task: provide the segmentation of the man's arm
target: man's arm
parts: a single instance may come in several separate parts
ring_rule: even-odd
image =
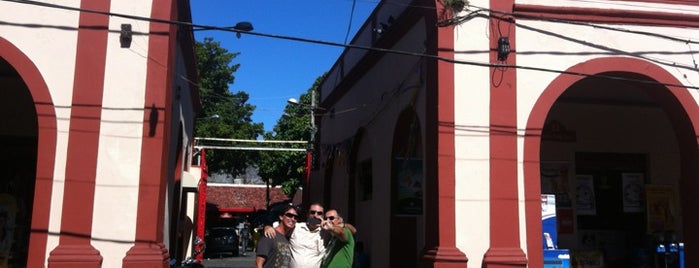
[[[266,258],[263,256],[261,256],[257,255],[255,261],[255,268],[263,268],[263,265]]]
[[[341,241],[346,242],[347,240],[346,234],[343,227],[344,223],[343,224],[335,225],[331,222],[327,221],[325,221],[321,224],[323,229],[328,231],[334,236],[341,240]]]
[[[357,229],[351,224],[347,223],[343,223],[344,225],[344,227],[348,228],[352,233],[354,236],[357,232]]]

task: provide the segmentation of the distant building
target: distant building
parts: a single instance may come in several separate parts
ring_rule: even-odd
[[[267,209],[267,187],[263,185],[231,184],[223,184],[209,183],[207,189],[207,203],[217,208],[220,213],[252,213]],[[281,187],[269,187],[269,204],[290,200],[294,203],[298,204],[300,200],[291,199],[283,193]]]
[[[699,244],[699,201],[693,197],[699,189],[699,93],[699,73],[696,69],[699,5],[696,1],[672,0],[602,1],[545,0],[473,0],[465,1],[382,1],[320,84],[318,167],[313,173],[310,192],[312,199],[322,199],[328,207],[337,207],[358,230],[355,240],[362,241],[374,267],[543,267],[542,193],[556,196],[558,249],[569,249],[573,261],[593,260],[605,267],[651,267],[652,253],[660,239],[687,243],[687,267],[699,267],[699,251],[689,246]]]

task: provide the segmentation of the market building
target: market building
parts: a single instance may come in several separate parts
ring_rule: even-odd
[[[311,199],[323,200],[327,206],[336,208],[359,229],[355,240],[362,241],[374,267],[415,267],[417,262],[432,267],[543,267],[545,253],[550,249],[569,249],[569,261],[593,263],[597,267],[647,267],[654,262],[654,252],[658,244],[684,243],[687,268],[699,264],[698,240],[699,202],[692,197],[699,188],[699,116],[696,55],[699,6],[694,0],[640,0],[636,1],[508,0],[431,1],[382,1],[332,68],[319,89],[317,161],[310,185]],[[542,216],[550,197],[554,197],[557,220],[553,233],[543,231]]]
[[[0,130],[2,157],[0,166],[5,173],[0,185],[0,255],[12,267],[169,267],[171,259],[182,259],[184,246],[180,225],[184,216],[180,211],[180,182],[191,164],[193,119],[200,108],[191,30],[172,21],[191,22],[188,0],[125,1],[0,1],[0,96]]]

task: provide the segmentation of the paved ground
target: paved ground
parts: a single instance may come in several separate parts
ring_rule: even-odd
[[[255,253],[253,252],[247,252],[247,256],[230,257],[226,257],[205,259],[203,261],[204,266],[207,268],[249,268],[254,267]]]

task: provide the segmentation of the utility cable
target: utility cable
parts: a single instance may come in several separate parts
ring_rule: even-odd
[[[350,14],[349,21],[346,33],[344,40],[344,44],[347,44],[348,38],[350,33],[353,20],[354,13],[357,0],[353,0],[353,1]]]
[[[348,44],[297,37],[238,30],[230,27],[222,27],[167,20],[138,16],[117,13],[98,11],[39,2],[31,0],[0,0],[1,1],[40,6],[106,15],[131,19],[145,21],[203,29],[216,30],[285,40],[348,48],[400,55],[420,57],[442,61],[450,63],[493,68],[510,68],[571,75],[586,77],[593,77],[624,81],[635,82],[673,87],[685,88],[699,90],[699,87],[648,80],[643,80],[608,75],[592,74],[551,69],[547,68],[495,63],[488,63],[472,61],[451,59],[435,55],[406,51],[367,46]],[[514,14],[512,13],[500,12],[504,14]],[[684,42],[690,42],[686,40],[681,40]]]

